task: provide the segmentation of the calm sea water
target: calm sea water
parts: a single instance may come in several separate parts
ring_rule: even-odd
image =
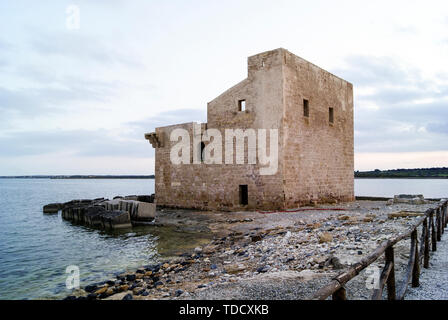
[[[197,235],[192,232],[180,232],[176,228],[147,226],[123,230],[112,234],[75,225],[62,219],[60,215],[43,215],[42,210],[43,205],[54,202],[64,202],[74,199],[85,199],[103,197],[111,199],[117,195],[150,194],[154,192],[154,180],[139,179],[131,180],[62,180],[40,179],[0,179],[0,299],[20,299],[61,298],[71,293],[65,286],[66,266],[75,265],[80,269],[81,286],[94,282],[108,279],[116,272],[134,269],[146,264],[157,262],[162,258],[174,254],[181,244],[185,247],[194,247],[196,241],[206,235]]]
[[[399,194],[423,194],[427,198],[448,198],[448,179],[355,179],[355,196],[367,196],[390,197]]]
[[[149,194],[154,192],[154,180],[61,180],[39,179],[0,179],[0,299],[23,299],[60,298],[71,293],[65,288],[66,266],[75,265],[80,268],[81,286],[97,281],[107,279],[118,271],[131,270],[143,265],[158,261],[181,244],[190,243],[192,247],[199,236],[165,228],[142,227],[125,230],[112,234],[75,225],[61,219],[60,215],[42,215],[42,205],[53,202],[63,202],[75,199],[97,198],[101,197],[112,198],[117,195]],[[390,197],[399,193],[421,193],[428,197],[448,197],[448,180],[427,179],[423,180],[407,179],[356,179],[355,184],[356,195],[385,196]]]

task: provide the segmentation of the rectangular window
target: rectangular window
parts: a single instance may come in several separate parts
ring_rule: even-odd
[[[244,100],[239,100],[238,103],[238,109],[241,113],[242,112],[246,110],[246,101]]]
[[[305,117],[309,117],[309,101],[306,99],[304,99],[303,102],[303,114]]]
[[[330,123],[334,123],[334,108],[329,108],[329,121]]]
[[[239,185],[239,195],[240,205],[248,205],[248,185]]]

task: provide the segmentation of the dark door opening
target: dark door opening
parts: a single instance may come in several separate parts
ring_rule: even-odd
[[[240,205],[248,205],[248,185],[239,185],[240,203]]]

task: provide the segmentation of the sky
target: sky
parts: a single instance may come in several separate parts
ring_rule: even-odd
[[[195,121],[206,122],[206,103],[247,77],[247,56],[282,47],[354,84],[355,128],[355,170],[362,170],[448,166],[448,1],[266,1],[260,0],[230,1],[72,0],[8,1],[0,0],[0,175],[61,174],[154,174],[154,151],[143,135],[158,126]]]

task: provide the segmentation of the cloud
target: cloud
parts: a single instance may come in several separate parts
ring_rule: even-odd
[[[2,153],[1,157],[15,157],[44,155],[62,153],[68,153],[74,156],[85,157],[106,157],[113,158],[125,157],[146,158],[154,156],[154,151],[149,142],[144,139],[144,134],[153,130],[157,127],[191,121],[204,121],[205,115],[204,111],[196,109],[181,109],[161,113],[140,121],[124,123],[122,127],[117,129],[79,130],[50,130],[28,131],[4,134],[0,136],[0,149]]]
[[[446,74],[430,79],[423,77],[419,71],[404,65],[389,57],[351,56],[347,61],[347,67],[336,72],[353,83],[355,88],[355,152],[400,152],[441,151],[448,150],[448,108],[448,84],[442,81]]]
[[[129,126],[135,129],[136,128],[141,131],[144,131],[145,133],[154,131],[156,127],[161,127],[176,124],[191,122],[207,122],[207,115],[206,110],[194,109],[177,109],[179,110],[174,110],[162,112],[143,120],[139,121],[130,122]]]
[[[8,122],[15,119],[20,119],[33,118],[37,116],[43,117],[52,114],[60,114],[74,108],[79,108],[80,103],[94,102],[95,103],[110,101],[115,95],[118,84],[111,82],[97,81],[72,77],[66,77],[58,78],[44,74],[37,74],[30,70],[28,79],[32,79],[38,83],[43,83],[47,86],[39,88],[22,88],[14,90],[3,87],[0,87],[0,122]]]
[[[84,62],[92,62],[96,64],[109,65],[115,64],[135,68],[144,68],[144,65],[135,59],[117,49],[117,47],[112,47],[105,41],[100,38],[91,36],[74,33],[68,33],[40,34],[38,38],[33,39],[30,44],[31,50],[43,56],[48,57],[57,56],[66,59],[72,59]]]
[[[113,130],[102,130],[93,131],[83,130],[77,130],[67,131],[61,130],[21,132],[0,136],[0,148],[2,151],[2,157],[14,157],[63,153],[68,153],[75,156],[92,157],[132,157],[141,158],[152,157],[154,153],[150,145],[144,138],[143,133],[138,137],[124,137],[115,134]]]

